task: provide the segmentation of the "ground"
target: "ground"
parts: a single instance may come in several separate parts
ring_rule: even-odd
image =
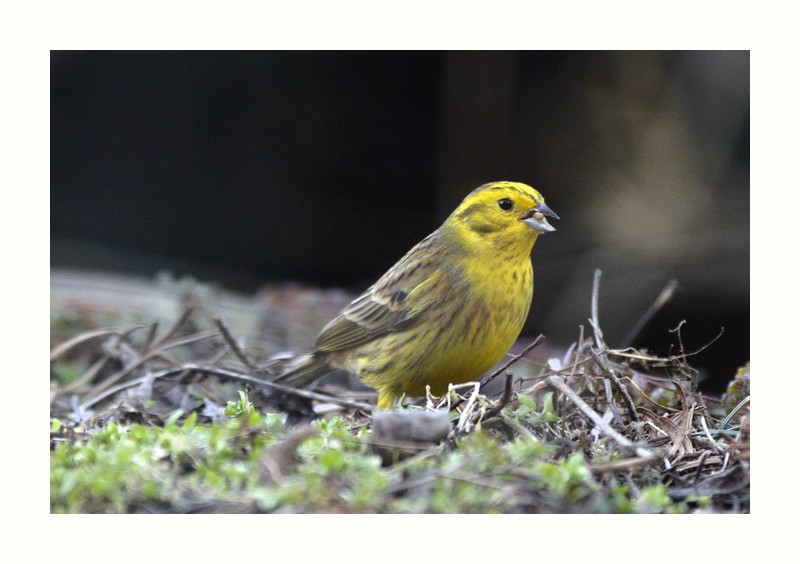
[[[749,365],[741,369],[722,399],[697,392],[690,351],[683,350],[676,330],[676,355],[658,359],[644,351],[608,349],[596,318],[592,327],[576,327],[576,341],[564,351],[523,337],[502,365],[478,382],[455,387],[444,397],[408,398],[393,411],[374,411],[375,393],[344,375],[332,376],[311,391],[282,387],[269,381],[288,357],[312,343],[317,330],[351,298],[348,294],[289,285],[266,288],[256,296],[240,296],[191,281],[162,277],[156,282],[56,271],[51,276],[51,513],[293,512],[476,513],[749,512]]]

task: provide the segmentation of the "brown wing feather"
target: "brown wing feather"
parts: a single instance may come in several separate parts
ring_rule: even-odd
[[[372,286],[357,298],[323,329],[317,338],[315,349],[321,352],[334,352],[356,347],[388,333],[409,328],[419,322],[430,303],[434,300],[437,293],[429,291],[441,277],[441,273],[436,266],[442,259],[428,252],[434,233],[408,252],[403,258]]]

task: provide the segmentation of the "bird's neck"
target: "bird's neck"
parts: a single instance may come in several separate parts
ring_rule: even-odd
[[[499,264],[518,263],[530,260],[531,251],[538,234],[523,224],[519,224],[520,229],[499,232],[475,230],[462,223],[454,222],[453,224],[442,226],[442,236],[451,241],[450,247],[463,250],[467,259],[472,259],[490,265],[495,263]]]

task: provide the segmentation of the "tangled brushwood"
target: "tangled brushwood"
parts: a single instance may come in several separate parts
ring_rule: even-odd
[[[136,325],[125,330],[97,329],[80,334],[56,346],[51,353],[51,510],[55,512],[215,511],[350,512],[639,512],[662,511],[749,512],[749,366],[742,369],[723,400],[697,393],[689,353],[659,358],[630,349],[612,350],[605,344],[594,308],[588,339],[581,333],[568,352],[522,379],[514,375],[538,340],[482,381],[452,387],[444,397],[428,397],[397,410],[373,413],[374,394],[330,385],[311,391],[271,383],[267,360],[253,359],[220,319],[189,309],[162,332],[156,324]],[[489,396],[492,380],[504,385]]]

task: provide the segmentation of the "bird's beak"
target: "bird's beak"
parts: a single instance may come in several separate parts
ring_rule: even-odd
[[[560,219],[558,215],[542,202],[541,202],[524,217],[522,219],[523,222],[536,231],[540,233],[556,231],[556,229],[549,224],[545,217],[548,216],[556,219]]]

